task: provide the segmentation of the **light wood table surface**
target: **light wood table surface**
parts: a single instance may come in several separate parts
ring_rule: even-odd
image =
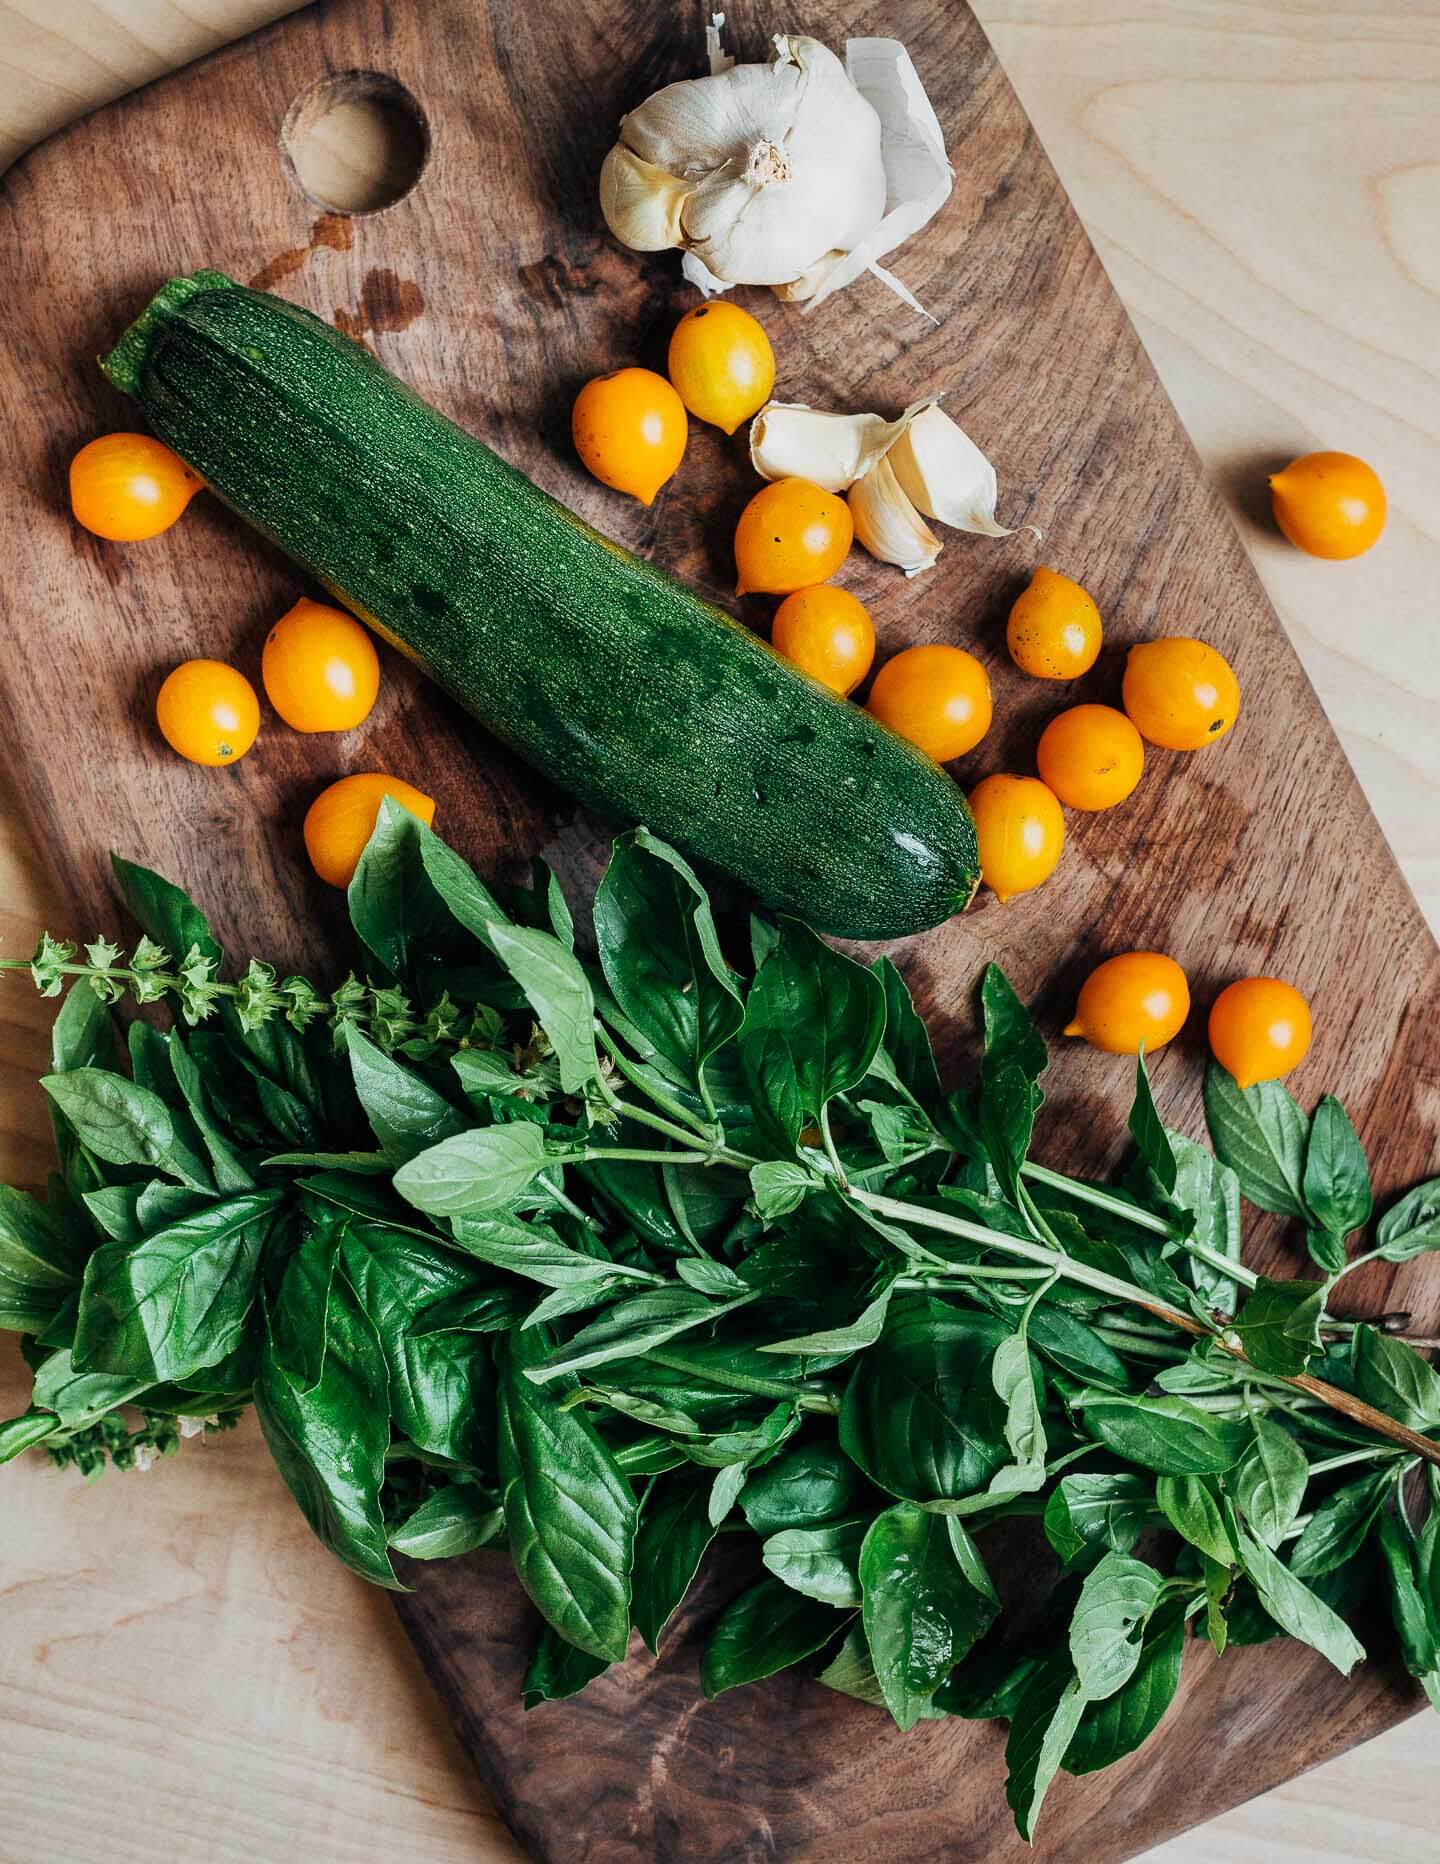
[[[1237,524],[1423,908],[1440,921],[1440,0],[973,0]],[[423,1864],[519,1857],[470,1772],[383,1596],[346,1576],[310,1538],[252,1427],[137,1476],[109,1475],[93,1490],[29,1457],[0,1477],[0,1864],[342,1864],[388,1854]],[[98,103],[289,10],[284,0],[0,0],[0,170],[42,135]],[[1150,1854],[1151,1864],[1408,1864],[1437,1855],[1430,1780],[1440,1749],[1440,1722],[1423,1718]],[[1353,565],[1317,563],[1286,547],[1265,518],[1265,469],[1321,445],[1359,453],[1378,467],[1390,492],[1390,526],[1375,553]],[[48,1140],[38,1088],[51,1006],[10,982],[0,988],[0,1179],[34,1184],[47,1168]],[[67,932],[40,852],[16,828],[14,800],[0,788],[0,938],[8,952],[28,949],[42,923]],[[25,1380],[9,1336],[0,1336],[0,1416],[21,1408]]]

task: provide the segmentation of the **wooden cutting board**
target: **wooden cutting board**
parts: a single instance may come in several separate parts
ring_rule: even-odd
[[[589,3],[348,0],[307,13],[78,125],[38,150],[0,185],[13,268],[0,343],[0,397],[18,489],[0,515],[6,569],[0,717],[34,828],[71,892],[77,923],[117,928],[104,857],[111,847],[172,874],[208,907],[231,952],[319,968],[340,931],[340,903],[304,869],[297,824],[309,795],[340,772],[384,767],[437,795],[440,828],[485,871],[517,869],[542,846],[582,892],[602,860],[605,834],[389,655],[381,702],[364,729],[336,742],[269,726],[235,770],[204,773],[169,756],[150,724],[155,687],[175,660],[200,652],[234,660],[255,678],[267,625],[305,586],[288,564],[204,498],[168,537],[125,549],[77,533],[65,508],[65,463],[85,438],[135,420],[92,362],[165,275],[206,264],[270,285],[363,337],[404,378],[609,534],[727,600],[732,522],[751,489],[742,443],[696,428],[683,472],[648,513],[590,482],[569,455],[568,406],[580,380],[624,361],[661,367],[670,325],[690,301],[672,257],[636,258],[607,238],[594,204],[594,178],[619,116],[660,83],[698,70],[702,11]],[[1232,658],[1247,696],[1242,720],[1222,746],[1191,759],[1157,752],[1131,804],[1107,816],[1071,819],[1065,865],[1046,890],[893,947],[954,1065],[966,1047],[978,967],[997,957],[1055,1033],[1084,969],[1111,950],[1158,945],[1182,959],[1201,1004],[1231,974],[1272,968],[1306,989],[1319,1010],[1316,1047],[1293,1083],[1304,1100],[1337,1090],[1357,1120],[1385,1193],[1433,1170],[1439,957],[1319,707],[1066,199],[967,7],[928,0],[817,0],[802,23],[837,47],[849,33],[893,33],[908,42],[938,110],[958,174],[949,206],[895,266],[940,321],[931,326],[864,281],[809,316],[744,293],[774,335],[784,398],[890,411],[936,388],[999,465],[1004,518],[1044,528],[1043,559],[1083,579],[1106,614],[1110,645],[1078,697],[1114,700],[1125,644],[1158,633],[1201,633]],[[516,1695],[534,1625],[502,1558],[417,1569],[401,1614],[483,1774],[521,1837],[547,1860],[1006,1859],[1023,1855],[1003,1806],[1000,1730],[928,1723],[903,1738],[877,1714],[792,1677],[706,1705],[698,1697],[693,1634],[614,1672],[573,1702],[521,1715]],[[1335,1753],[1409,1713],[1414,1700],[1392,1665],[1374,1664],[1345,1684],[1302,1647],[1284,1643],[1228,1656],[1188,1653],[1180,1702],[1147,1748],[1102,1777],[1058,1784],[1041,1825],[1041,1857],[1121,1859]],[[1038,554],[1027,532],[1001,544],[950,534],[937,568],[913,585],[857,553],[843,580],[873,606],[884,654],[922,638],[963,641],[991,666],[998,724],[959,776],[1027,767],[1041,722],[1069,694],[1020,678],[1003,655],[1003,616]],[[317,79],[369,68],[400,80],[424,109],[431,153],[416,191],[383,214],[348,219],[322,213],[301,194],[278,141],[289,108]],[[1039,1148],[1051,1163],[1093,1168],[1121,1144],[1129,1070],[1070,1046],[1055,1070]],[[1419,1265],[1360,1273],[1345,1285],[1357,1313],[1402,1302],[1428,1325],[1440,1310],[1440,1280]],[[1157,1059],[1157,1093],[1171,1122],[1199,1132],[1199,1029]],[[729,11],[732,42],[758,58],[774,17],[749,1]],[[747,1575],[717,1565],[686,1617],[695,1632]],[[1251,1260],[1293,1270],[1294,1238],[1256,1228]]]

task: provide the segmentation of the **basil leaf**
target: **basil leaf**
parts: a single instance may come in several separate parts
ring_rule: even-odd
[[[929,1296],[906,1296],[893,1300],[882,1337],[859,1361],[843,1398],[840,1425],[840,1446],[872,1480],[898,1498],[922,1502],[969,1495],[980,1490],[1006,1460],[1002,1411],[989,1380],[990,1357],[1009,1332],[1004,1323],[987,1315],[963,1312]]]
[[[1178,1174],[1178,1161],[1155,1105],[1142,1049],[1137,1055],[1135,1096],[1128,1120],[1128,1127],[1142,1162],[1154,1176],[1166,1196],[1175,1192]]]
[[[816,1680],[822,1685],[878,1708],[887,1707],[862,1625],[856,1619],[851,1624],[835,1656],[817,1675]],[[942,1719],[944,1711],[928,1705],[922,1712],[922,1719]]]
[[[1225,1612],[1226,1601],[1234,1586],[1235,1580],[1232,1569],[1202,1555],[1201,1560],[1205,1584],[1206,1634],[1217,1656],[1223,1655],[1230,1634]]]
[[[318,1384],[323,1374],[330,1293],[339,1254],[340,1230],[336,1224],[313,1227],[286,1263],[269,1316],[269,1349],[279,1367],[298,1392],[308,1392]]]
[[[1232,1326],[1249,1361],[1260,1371],[1290,1377],[1305,1370],[1313,1356],[1321,1351],[1320,1327],[1325,1311],[1325,1284],[1311,1281],[1274,1281],[1262,1276],[1249,1294]]]
[[[498,1459],[511,1553],[520,1581],[540,1612],[560,1635],[596,1657],[611,1663],[624,1657],[629,1634],[631,1577],[638,1510],[632,1492],[583,1410],[567,1410],[526,1375],[548,1348],[542,1334],[521,1332],[495,1344],[498,1379]]]
[[[202,1162],[187,1155],[178,1144],[171,1113],[158,1095],[120,1076],[96,1068],[85,1067],[42,1077],[40,1084],[88,1150],[110,1164],[146,1164],[202,1191],[214,1188]]]
[[[824,943],[798,920],[781,919],[778,942],[760,965],[749,994],[738,1042],[742,1070],[757,1114],[782,1151],[794,1151],[806,1122],[819,1119],[829,1100],[859,1084],[870,1067],[884,1028],[884,994],[878,978]]]
[[[1351,1340],[1356,1394],[1399,1421],[1417,1430],[1428,1430],[1440,1422],[1440,1374],[1408,1344],[1368,1326],[1357,1326]]]
[[[816,1525],[835,1520],[853,1511],[864,1493],[864,1484],[854,1465],[837,1449],[819,1442],[794,1449],[752,1474],[740,1498],[740,1506],[752,1531],[763,1538],[792,1527]]]
[[[398,1430],[419,1448],[470,1466],[479,1460],[479,1436],[491,1413],[489,1358],[477,1337],[464,1331],[416,1332],[415,1322],[430,1304],[474,1288],[473,1276],[464,1261],[424,1247],[402,1233],[357,1223],[345,1227],[341,1235],[342,1262],[349,1282],[379,1336],[386,1363],[391,1413]]]
[[[745,1015],[740,985],[722,955],[707,893],[688,865],[670,848],[641,827],[617,840],[595,897],[594,916],[599,959],[609,988],[624,1013],[681,1080],[703,1092],[703,1071],[707,1058],[736,1034]]]
[[[201,1070],[177,1031],[171,1031],[164,1040],[169,1067],[210,1165],[216,1188],[222,1193],[244,1192],[255,1189],[255,1180],[232,1145],[226,1132],[214,1112],[207,1084]]]
[[[819,1355],[839,1359],[870,1348],[881,1335],[893,1292],[893,1282],[888,1284],[871,1300],[856,1319],[848,1325],[762,1345],[759,1350],[772,1353]]]
[[[61,1073],[85,1067],[113,1068],[116,1050],[114,1028],[108,1006],[87,985],[77,982],[66,994],[52,1026],[51,1037],[52,1071]]]
[[[1007,1768],[1006,1799],[1012,1810],[1020,1836],[1030,1843],[1044,1798],[1061,1765],[1086,1708],[1086,1700],[1067,1656],[1058,1655],[1032,1676],[1015,1707],[1005,1751]]]
[[[1019,1203],[1021,1194],[1019,1174],[1031,1144],[1035,1116],[1043,1099],[1041,1091],[1014,1060],[992,1065],[988,1057],[983,1065],[978,1114],[980,1136],[986,1157],[1010,1201]]]
[[[763,1221],[769,1224],[794,1211],[821,1182],[811,1168],[791,1160],[767,1160],[751,1168],[749,1179],[755,1209]]]
[[[1269,1080],[1242,1091],[1228,1071],[1212,1060],[1207,1070],[1204,1087],[1205,1116],[1216,1155],[1236,1172],[1241,1192],[1256,1207],[1286,1217],[1304,1218],[1303,1176],[1309,1125],[1295,1101],[1281,1084]]]
[[[514,1217],[469,1215],[451,1219],[455,1247],[475,1258],[553,1288],[617,1278],[654,1279],[647,1272],[614,1263],[608,1257],[585,1254],[563,1242],[552,1229]]]
[[[1089,1555],[1108,1549],[1127,1553],[1156,1515],[1152,1487],[1142,1476],[1128,1474],[1075,1474],[1062,1477],[1047,1502],[1042,1522],[1046,1536],[1063,1565],[1068,1568]]]
[[[1184,1134],[1166,1132],[1177,1166],[1173,1192],[1174,1202],[1194,1215],[1193,1239],[1238,1262],[1241,1255],[1240,1187],[1234,1171]],[[1195,1257],[1185,1257],[1184,1268],[1198,1294],[1209,1305],[1225,1313],[1234,1314],[1241,1298],[1238,1283]]]
[[[364,945],[397,977],[408,976],[416,960],[428,951],[455,952],[457,927],[488,948],[490,927],[505,920],[505,913],[460,856],[393,798],[383,798],[372,833],[363,851],[346,894],[351,924]]]
[[[1017,1465],[1043,1467],[1047,1445],[1042,1415],[1043,1384],[1037,1393],[1038,1375],[1023,1332],[1017,1332],[1002,1340],[994,1354],[991,1365],[992,1386],[1006,1413],[1004,1428],[1005,1441]]]
[[[709,1514],[710,1481],[692,1467],[657,1477],[646,1497],[641,1514],[635,1550],[633,1620],[647,1647],[658,1656],[664,1627],[683,1600],[716,1531]]]
[[[498,924],[490,928],[490,941],[503,966],[520,987],[552,1046],[559,1065],[562,1090],[568,1094],[579,1094],[599,1073],[594,1033],[594,1005],[590,984],[579,961],[552,935],[527,928]]]
[[[61,1429],[61,1422],[56,1416],[32,1410],[0,1422],[0,1466],[13,1460],[29,1449],[42,1443]]]
[[[67,1291],[75,1285],[78,1275],[74,1253],[62,1229],[43,1203],[7,1186],[0,1186],[0,1327],[22,1332],[41,1332],[58,1311]]]
[[[1352,1559],[1363,1544],[1393,1480],[1393,1470],[1385,1469],[1372,1473],[1334,1491],[1311,1515],[1290,1556],[1290,1570],[1299,1578],[1315,1578],[1330,1573]]]
[[[669,1286],[645,1291],[611,1305],[604,1313],[543,1360],[527,1366],[527,1376],[538,1384],[617,1359],[640,1355],[691,1329],[711,1322],[756,1298],[751,1292],[725,1302],[715,1302],[687,1287]]]
[[[276,1215],[280,1193],[267,1190],[213,1204],[133,1246],[119,1243],[101,1245],[88,1261],[82,1286],[74,1350],[77,1369],[141,1378],[149,1382],[179,1382],[224,1358],[237,1344],[253,1307],[260,1254]]]
[[[1082,1320],[1048,1302],[1043,1302],[1030,1315],[1027,1334],[1030,1345],[1071,1377],[1090,1385],[1122,1392],[1129,1392],[1131,1381],[1124,1359]]]
[[[1218,1500],[1209,1483],[1199,1476],[1162,1476],[1158,1478],[1155,1491],[1157,1504],[1168,1522],[1180,1536],[1215,1561],[1227,1567],[1235,1563],[1235,1551],[1228,1535]]]
[[[391,1548],[413,1559],[430,1560],[462,1555],[493,1543],[504,1532],[504,1513],[471,1484],[451,1483],[431,1495],[388,1533]]]
[[[869,967],[881,984],[885,1006],[884,1039],[871,1072],[883,1058],[888,1060],[894,1080],[932,1117],[943,1105],[943,1094],[927,1027],[915,1010],[908,987],[898,969],[888,957],[880,957]]]
[[[1307,1144],[1302,1185],[1304,1204],[1315,1226],[1338,1241],[1339,1264],[1334,1261],[1334,1250],[1322,1265],[1332,1270],[1343,1264],[1345,1237],[1368,1224],[1374,1207],[1366,1155],[1342,1105],[1335,1097],[1327,1095],[1320,1101],[1313,1116]]]
[[[111,864],[124,904],[145,933],[181,963],[193,947],[218,965],[224,954],[200,908],[178,887],[155,872],[111,854]]]
[[[760,1555],[767,1570],[793,1590],[839,1608],[857,1608],[861,1605],[860,1554],[870,1523],[869,1515],[857,1515],[811,1526],[785,1528],[765,1538]]]
[[[279,1471],[315,1534],[348,1568],[379,1585],[399,1588],[388,1553],[388,1538],[379,1500],[390,1433],[387,1370],[377,1333],[343,1275],[335,1277],[327,1304],[322,1376],[312,1388],[303,1391],[277,1360],[270,1339],[261,1357],[253,1395],[261,1427]]]
[[[1237,1543],[1241,1567],[1251,1580],[1266,1611],[1290,1635],[1314,1647],[1345,1676],[1366,1653],[1345,1622],[1268,1549],[1242,1530]]]
[[[152,1381],[127,1375],[82,1371],[75,1366],[72,1353],[68,1348],[50,1353],[35,1373],[31,1404],[35,1410],[54,1412],[67,1432],[82,1429],[106,1413],[138,1396]]]
[[[980,993],[984,1034],[984,1055],[986,1062],[997,1066],[1014,1064],[1029,1081],[1035,1081],[1048,1067],[1049,1058],[1045,1043],[1029,1011],[1021,1001],[998,964],[988,963],[982,976]]]
[[[859,1557],[858,1579],[863,1598],[863,1624],[875,1670],[887,1707],[902,1731],[913,1727],[941,1682],[991,1626],[999,1610],[992,1588],[980,1589],[962,1569],[951,1543],[951,1524],[904,1501],[877,1516],[865,1534]]]
[[[410,1203],[431,1215],[450,1216],[501,1210],[518,1198],[547,1163],[543,1130],[532,1122],[517,1122],[465,1131],[417,1153],[394,1174],[393,1188]]]
[[[1377,1536],[1389,1583],[1391,1612],[1406,1669],[1422,1684],[1433,1706],[1440,1702],[1440,1659],[1436,1631],[1417,1583],[1415,1557],[1406,1534],[1394,1516],[1382,1513],[1377,1524]]]
[[[1387,1261],[1399,1263],[1440,1247],[1440,1177],[1416,1187],[1394,1204],[1381,1219],[1376,1231],[1377,1245],[1375,1253]]]
[[[522,1707],[527,1711],[546,1701],[563,1700],[578,1693],[610,1667],[608,1662],[568,1642],[547,1624],[543,1626],[522,1685]]]
[[[345,1045],[356,1094],[384,1155],[395,1164],[403,1164],[428,1148],[466,1130],[467,1122],[441,1094],[379,1049],[352,1024],[346,1028]]]
[[[1139,1660],[1141,1635],[1164,1590],[1164,1578],[1155,1568],[1128,1555],[1110,1552],[1087,1574],[1072,1617],[1069,1635],[1069,1652],[1080,1687],[1087,1701],[1103,1700],[1120,1688],[1132,1675]]]
[[[1293,1437],[1279,1424],[1262,1414],[1253,1419],[1254,1438],[1234,1473],[1231,1483],[1236,1503],[1257,1538],[1272,1549],[1281,1543],[1300,1511],[1309,1477],[1308,1461]]]
[[[1129,1680],[1107,1700],[1089,1703],[1065,1752],[1063,1767],[1074,1776],[1101,1770],[1141,1746],[1159,1724],[1178,1690],[1185,1639],[1184,1609],[1174,1603],[1157,1610],[1143,1637],[1139,1659]]]
[[[1250,1433],[1246,1423],[1215,1417],[1172,1395],[1154,1399],[1105,1399],[1085,1405],[1079,1414],[1085,1429],[1120,1457],[1165,1475],[1218,1474],[1234,1467],[1248,1446]]]
[[[831,1608],[804,1597],[769,1576],[742,1593],[725,1608],[713,1628],[701,1657],[700,1678],[703,1693],[709,1700],[731,1688],[760,1680],[808,1657],[823,1646],[844,1623],[844,1617]]]

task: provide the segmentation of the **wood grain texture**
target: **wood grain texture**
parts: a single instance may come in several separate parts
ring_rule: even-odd
[[[649,327],[653,330],[658,328],[663,329],[665,319],[668,315],[668,309],[663,308],[652,308]],[[202,1855],[213,1855],[217,1856],[226,1855],[239,1855],[238,1851],[232,1852],[224,1851],[217,1849],[212,1852],[208,1851],[202,1854],[190,1848],[181,1846],[176,1852],[175,1855],[185,1855],[186,1857]],[[364,275],[357,272],[354,276],[354,282],[357,286],[357,290],[353,301],[358,309],[361,302],[361,298],[363,291],[364,279]],[[444,1850],[437,1847],[445,1841],[440,1837],[437,1829],[435,1840],[437,1848],[433,1851],[422,1851],[418,1854],[428,1856],[430,1855],[441,1856],[450,1855]],[[1104,22],[1100,28],[1101,32],[1108,33],[1113,41],[1119,29],[1118,22]],[[95,1498],[90,1496],[78,1495],[74,1497],[77,1506],[93,1507]],[[405,359],[403,354],[397,350],[388,357],[404,370],[405,367]],[[212,1834],[206,1840],[207,1844],[218,1846],[223,1846],[228,1844],[228,1840]],[[347,1591],[349,1590],[342,1576],[337,1575],[333,1581],[334,1589],[341,1591]],[[167,1479],[174,1480],[179,1479],[181,1471],[177,1468],[165,1471]],[[601,515],[601,521],[607,523],[608,527],[614,530],[615,528],[610,512],[607,512]],[[336,1839],[337,1845],[336,1856],[347,1855],[343,1848],[344,1841],[343,1836]],[[103,1531],[97,1531],[95,1544],[100,1545],[106,1544],[105,1537]],[[1011,483],[1019,483],[1019,477],[1011,466],[1008,475]],[[1286,9],[1287,13],[1292,12],[1298,15],[1301,14],[1313,13],[1313,9]],[[1054,140],[1052,128],[1048,123],[1044,127],[1047,140]],[[1028,9],[1030,15],[1039,15],[1044,13],[1045,9]],[[425,1824],[422,1814],[421,1825],[422,1831],[428,1836],[430,1828]],[[327,1572],[324,1576],[328,1591],[332,1584],[331,1577]],[[1233,1678],[1235,1673],[1233,1669],[1227,1668],[1223,1674],[1227,1677]],[[1308,571],[1312,573],[1320,566],[1307,565],[1302,566]],[[1399,1855],[1397,1851],[1388,1850],[1383,1853],[1388,1857]],[[567,486],[564,495],[572,497],[572,502],[577,502]],[[383,295],[372,289],[371,298],[376,298]],[[1204,1851],[1199,1851],[1191,1854],[1198,1857],[1205,1855]],[[377,344],[377,347],[382,347],[382,353],[386,353],[384,344]],[[1035,22],[1033,17],[1027,24],[1033,27]],[[292,247],[283,247],[279,250],[296,250]],[[1001,20],[1000,25],[1002,32],[1004,27],[1005,22]],[[1407,1730],[1407,1735],[1401,1738],[1409,1740],[1410,1736]],[[37,1854],[33,1846],[30,1853],[32,1855]],[[1001,457],[1003,462],[1008,466],[1010,462],[1004,462],[1004,456],[1002,453]],[[1321,566],[1320,573],[1325,574],[1325,569]],[[1187,1842],[1197,1843],[1202,1842],[1198,1840],[1189,1841]],[[982,434],[982,437],[989,438],[989,434]],[[667,560],[674,560],[674,559],[667,554]],[[253,1849],[248,1855],[255,1855]],[[1416,811],[1417,818],[1422,812]],[[38,1025],[40,1019],[37,1017],[35,1020]],[[439,372],[443,377],[444,371],[443,369]],[[1252,12],[1258,12],[1258,9],[1251,9]],[[641,88],[647,88],[649,85],[642,85]],[[1247,1714],[1250,1705],[1247,1702]],[[1309,1855],[1314,1855],[1313,1851],[1306,1854]],[[1057,66],[1064,61],[1057,61]],[[273,253],[266,256],[273,258]],[[1152,334],[1147,329],[1147,336]],[[15,1472],[10,1472],[13,1479]],[[1043,26],[1043,20],[1041,20],[1039,25]],[[666,548],[662,542],[661,549]],[[1359,450],[1366,451],[1363,446]],[[1083,144],[1083,134],[1080,139]],[[1287,557],[1287,568],[1289,565],[1289,561]],[[87,1516],[86,1518],[87,1522],[91,1517]],[[76,1855],[81,1855],[77,1850]],[[300,295],[298,289],[296,295]],[[1305,440],[1302,437],[1302,445]],[[995,443],[992,441],[992,449]],[[1433,1074],[1432,1076],[1432,1088],[1433,1086]],[[397,245],[400,243],[397,238]],[[1218,1855],[1218,1852],[1211,1855]],[[1052,13],[1056,9],[1051,9]],[[318,256],[323,258],[323,254]],[[282,285],[282,289],[287,288]],[[1332,438],[1334,436],[1324,436]],[[989,915],[993,919],[994,915]],[[1347,1723],[1347,1728],[1351,1725]],[[1304,23],[1302,18],[1301,25]],[[1299,563],[1298,558],[1295,562]],[[787,333],[789,328],[787,324]],[[1152,344],[1154,339],[1152,335]],[[608,360],[607,356],[604,360]],[[1377,558],[1377,562],[1381,559]],[[1016,909],[1012,908],[1012,912]],[[451,405],[454,405],[453,400]]]

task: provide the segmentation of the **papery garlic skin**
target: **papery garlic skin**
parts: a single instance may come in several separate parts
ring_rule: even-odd
[[[623,223],[627,229],[626,243],[634,250],[647,252],[672,249],[682,241],[681,212],[695,185],[673,176],[619,143],[607,155],[600,173],[600,196],[602,212],[611,228]]]
[[[932,404],[920,410],[886,455],[901,489],[922,516],[971,532],[1003,539],[1014,532],[998,523],[994,515],[999,492],[995,470],[981,450],[939,406]]]
[[[900,485],[886,455],[850,487],[847,497],[857,538],[873,557],[901,568],[910,577],[932,566],[943,548]]]
[[[675,243],[698,254],[710,274],[726,283],[782,285],[798,279],[824,255],[854,248],[884,217],[887,188],[879,116],[851,82],[839,60],[815,39],[779,36],[769,65],[736,65],[718,74],[668,85],[622,120],[619,142],[602,169],[601,206],[612,232],[626,244],[648,251],[658,227],[670,224],[668,201],[682,189]],[[640,198],[640,182],[668,198],[663,210]]]

